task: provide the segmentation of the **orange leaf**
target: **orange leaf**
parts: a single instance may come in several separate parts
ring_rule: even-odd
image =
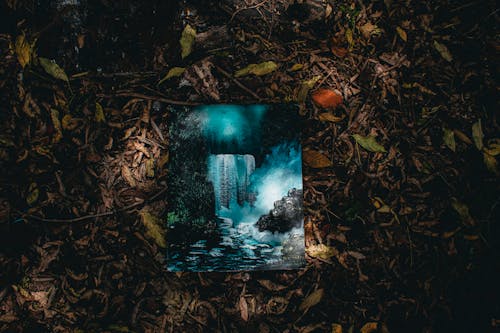
[[[324,89],[319,89],[315,91],[312,95],[312,98],[315,103],[319,106],[323,108],[335,108],[342,104],[343,100],[342,96],[338,93],[332,90],[322,88]]]

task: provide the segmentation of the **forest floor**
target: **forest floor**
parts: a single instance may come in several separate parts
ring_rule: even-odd
[[[499,14],[495,1],[328,1],[245,0],[173,2],[163,1],[52,1],[2,0],[0,6],[0,127],[0,331],[13,332],[234,332],[489,332],[500,328],[500,227],[498,83],[500,63]],[[299,102],[304,124],[304,186],[307,268],[297,271],[221,273],[168,273],[164,261],[165,176],[168,151],[169,106],[227,102],[240,103]],[[235,73],[253,63],[250,73]]]

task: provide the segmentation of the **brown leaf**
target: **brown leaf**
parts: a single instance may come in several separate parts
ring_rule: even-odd
[[[376,331],[378,327],[378,324],[375,322],[369,322],[364,325],[363,326],[360,330],[361,333],[371,333]]]
[[[245,299],[245,297],[241,296],[240,297],[239,302],[239,306],[241,318],[245,321],[248,321],[249,317],[248,309],[248,305]]]
[[[324,293],[324,289],[318,289],[313,292],[303,300],[304,301],[300,304],[299,309],[301,311],[307,311],[307,310],[320,302],[322,298]]]
[[[269,280],[257,280],[260,285],[271,291],[280,291],[286,289],[287,287],[276,283]]]
[[[332,163],[328,157],[321,153],[317,151],[312,150],[308,150],[303,152],[303,159],[306,164],[314,168],[321,168],[328,167],[332,166]]]
[[[337,46],[332,46],[331,49],[332,53],[336,56],[340,58],[342,58],[346,56],[348,52],[348,50],[346,48]]]
[[[132,187],[134,187],[136,186],[136,182],[129,167],[125,164],[122,166],[121,173],[122,176],[128,184]]]
[[[312,95],[312,100],[319,106],[326,109],[331,108],[335,108],[342,104],[343,100],[342,96],[338,93],[332,90],[323,88],[315,91]]]
[[[321,121],[338,122],[342,121],[345,118],[343,117],[339,117],[327,112],[319,114],[318,119]]]

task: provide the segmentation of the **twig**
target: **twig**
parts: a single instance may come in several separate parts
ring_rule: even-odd
[[[145,200],[131,204],[121,208],[110,211],[100,213],[92,214],[87,215],[79,217],[63,219],[57,218],[45,218],[34,215],[28,214],[24,214],[24,217],[30,218],[39,221],[43,222],[58,223],[67,223],[78,222],[90,219],[101,217],[114,215],[121,212],[137,207],[152,201],[157,198],[167,190],[167,187],[165,187],[159,191],[151,197]]]
[[[265,4],[268,0],[265,0],[261,2],[251,6],[241,8],[235,11],[232,15],[229,21],[229,23],[231,23],[236,15],[239,13],[244,10],[255,9],[256,9]]]
[[[235,78],[232,76],[227,72],[218,66],[216,65],[217,70],[223,74],[225,76],[230,79],[239,87],[251,95],[259,101],[262,101],[262,98],[260,97],[248,88],[245,86]]]
[[[138,93],[134,93],[130,92],[131,93],[116,93],[111,95],[101,94],[97,94],[97,97],[102,98],[125,97],[132,97],[146,100],[150,100],[159,101],[170,104],[178,105],[191,106],[196,106],[201,104],[196,102],[180,101],[172,100],[167,98],[155,96],[150,96]]]

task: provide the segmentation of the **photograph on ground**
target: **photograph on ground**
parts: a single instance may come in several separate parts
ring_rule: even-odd
[[[209,105],[178,110],[170,128],[170,156],[168,166],[168,183],[169,189],[167,224],[167,267],[169,271],[222,271],[288,269],[301,268],[305,262],[303,217],[302,166],[299,122],[297,112],[293,105]]]

